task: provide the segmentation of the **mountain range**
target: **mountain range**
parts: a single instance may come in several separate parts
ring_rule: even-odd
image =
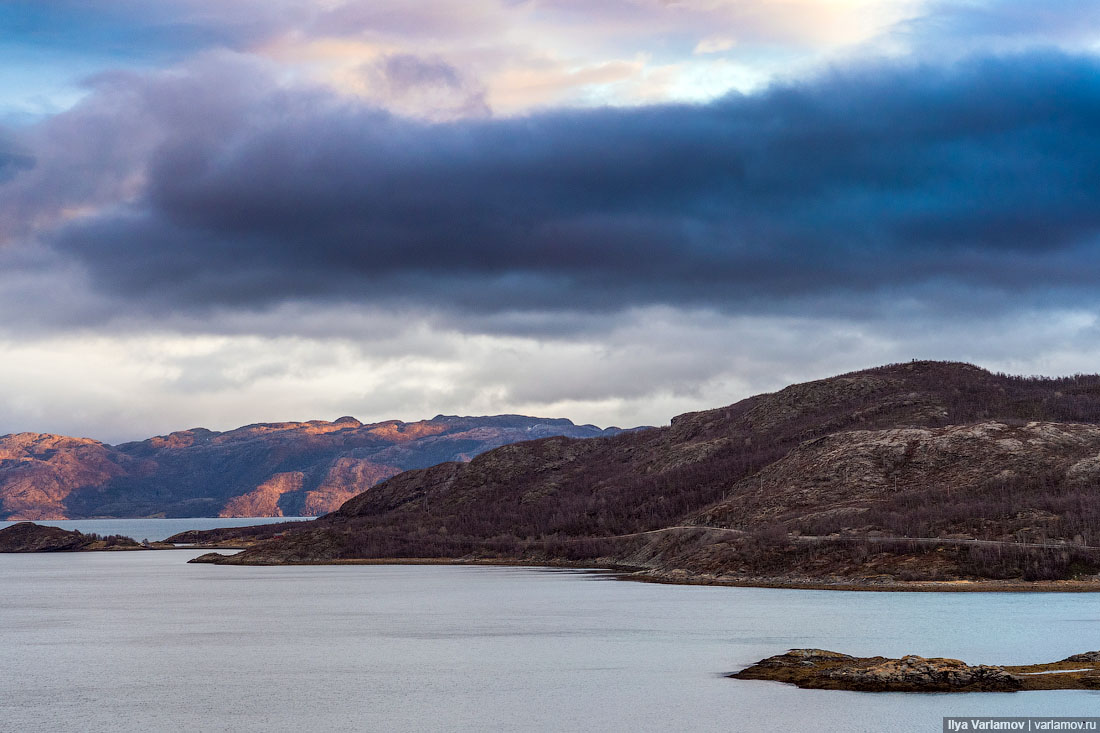
[[[467,461],[485,451],[509,443],[553,436],[584,438],[616,435],[621,429],[576,425],[569,420],[506,415],[473,417],[439,415],[429,420],[408,423],[394,420],[366,425],[352,417],[321,421],[254,424],[225,432],[197,428],[114,446],[90,439],[35,433],[0,435],[0,519],[36,520],[97,517],[312,516],[329,512],[378,482],[409,469],[423,468],[443,462]]]
[[[1100,571],[1100,376],[1020,377],[993,373],[969,364],[925,361],[889,365],[792,386],[717,409],[677,416],[669,426],[592,439],[559,436],[501,446],[464,463],[451,462],[401,473],[348,500],[338,510],[306,524],[188,533],[187,541],[234,541],[253,544],[239,555],[206,560],[239,564],[343,561],[378,558],[438,558],[641,568],[659,579],[691,578],[705,582],[781,579],[943,580],[973,578],[1053,579],[1091,576]]]

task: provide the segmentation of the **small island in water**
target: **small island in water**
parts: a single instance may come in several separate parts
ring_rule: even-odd
[[[956,659],[907,656],[897,659],[878,657],[863,658],[821,649],[792,649],[785,653],[767,658],[729,677],[742,680],[768,680],[792,684],[801,688],[880,692],[1005,692],[1065,689],[1100,690],[1100,650],[1077,654],[1056,662],[1017,666],[969,665]]]

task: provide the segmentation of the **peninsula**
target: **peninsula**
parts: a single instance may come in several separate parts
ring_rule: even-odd
[[[666,427],[589,439],[554,437],[502,446],[464,463],[451,462],[399,474],[351,498],[337,510],[303,526],[262,527],[190,533],[172,540],[204,544],[223,542],[250,548],[234,556],[207,555],[199,561],[229,564],[271,564],[406,561],[521,563],[621,569],[637,579],[665,582],[884,590],[1100,589],[1100,504],[1092,498],[1100,479],[1100,375],[1046,379],[995,374],[969,364],[925,361],[889,365],[793,386],[717,409],[678,416]]]

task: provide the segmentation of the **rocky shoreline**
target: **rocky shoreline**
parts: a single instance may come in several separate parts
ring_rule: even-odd
[[[803,576],[739,576],[700,574],[677,570],[668,571],[647,569],[630,573],[623,579],[664,584],[767,588],[801,590],[821,590],[867,592],[1003,592],[1007,593],[1048,592],[1087,593],[1100,592],[1100,578],[1070,580],[967,579],[907,581],[890,578],[832,576],[819,578]]]
[[[585,561],[431,557],[318,559],[304,558],[292,561],[272,559],[268,561],[223,554],[213,551],[192,559],[191,563],[206,564],[279,566],[284,565],[449,565],[524,567],[541,567],[598,571],[612,575],[618,580],[677,585],[696,585],[767,588],[797,590],[817,590],[882,592],[1100,592],[1100,580],[1033,581],[977,579],[938,581],[902,581],[877,578],[747,577],[706,575],[680,570],[665,571],[604,561]],[[195,545],[193,549],[236,550],[248,545],[207,545]]]
[[[928,658],[912,655],[897,659],[881,657],[862,658],[820,649],[792,649],[785,653],[767,658],[728,677],[741,680],[763,680],[783,682],[803,688],[875,692],[1007,692],[1064,689],[1100,690],[1100,651],[1088,652],[1050,663],[1017,666],[969,665],[959,660],[944,658]]]
[[[162,542],[141,544],[129,538],[117,536],[105,538],[23,521],[0,531],[0,553],[142,550],[213,550],[188,561],[193,563],[267,565],[455,565],[537,567],[594,570],[615,575],[616,579],[665,584],[875,592],[1100,592],[1100,579],[1052,581],[965,579],[938,581],[901,581],[881,576],[868,578],[850,577],[739,576],[696,573],[680,569],[668,570],[627,565],[604,558],[587,561],[572,561],[550,558],[511,559],[499,558],[379,558],[343,559],[303,557],[297,560],[267,559],[221,554],[214,550],[244,550],[260,544],[263,538],[243,537],[230,530],[182,533]],[[278,532],[280,525],[264,525],[261,529]]]

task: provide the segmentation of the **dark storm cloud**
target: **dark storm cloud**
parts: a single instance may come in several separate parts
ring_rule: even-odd
[[[242,102],[221,108],[217,122],[175,127],[149,155],[146,189],[130,206],[45,235],[58,251],[86,266],[95,287],[141,308],[261,307],[293,301],[400,303],[481,312],[571,309],[608,310],[657,304],[738,310],[779,308],[795,299],[825,299],[841,310],[904,296],[928,300],[980,291],[1047,298],[1049,288],[1090,299],[1098,273],[1097,235],[1100,230],[1100,65],[1088,58],[1031,54],[943,67],[877,68],[842,72],[708,104],[540,113],[514,119],[419,123],[313,92],[261,87],[266,81],[225,76],[250,87]],[[133,103],[189,109],[188,86],[175,79],[173,93],[135,93]],[[164,117],[148,109],[118,109],[118,116]]]

